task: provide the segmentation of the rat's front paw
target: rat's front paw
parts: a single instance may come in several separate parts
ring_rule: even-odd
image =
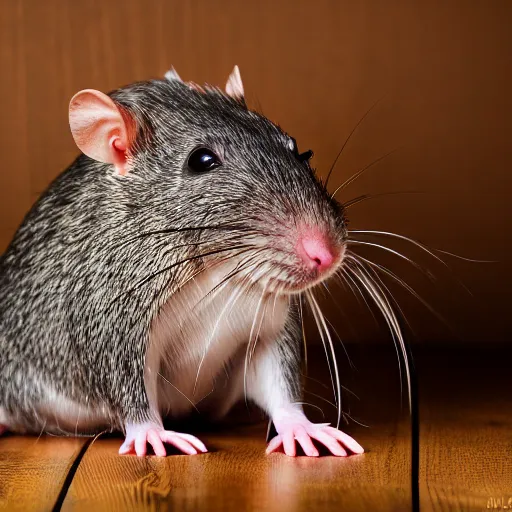
[[[135,452],[139,456],[145,456],[147,452],[147,442],[151,445],[156,456],[165,456],[167,455],[164,443],[172,445],[181,451],[186,454],[196,454],[199,452],[207,452],[207,449],[203,443],[193,435],[165,430],[160,426],[154,423],[146,423],[142,424],[128,424],[126,428],[126,438],[119,451],[121,455]]]
[[[307,456],[317,457],[319,453],[311,440],[314,439],[322,444],[335,456],[347,456],[346,448],[352,452],[358,454],[364,453],[364,449],[351,437],[339,430],[326,424],[315,424],[310,422],[306,417],[302,411],[294,410],[291,409],[282,411],[273,419],[278,435],[271,440],[267,446],[266,453],[269,454],[276,451],[282,446],[286,455],[291,456],[296,456],[296,441],[298,442]]]

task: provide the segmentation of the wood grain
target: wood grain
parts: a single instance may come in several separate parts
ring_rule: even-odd
[[[407,488],[408,454],[407,437],[394,425],[381,425],[370,433],[358,432],[358,440],[367,447],[369,453],[344,459],[326,456],[315,460],[304,457],[290,458],[281,453],[268,456],[264,454],[266,424],[220,434],[202,436],[213,453],[194,456],[173,455],[165,459],[153,457],[139,459],[133,456],[120,457],[117,453],[121,439],[98,440],[88,450],[70,487],[63,506],[63,511],[110,510],[193,510],[254,511],[258,510],[281,511],[315,510],[390,511],[408,510],[411,498]]]
[[[52,510],[63,487],[69,471],[87,439],[83,438],[64,438],[45,436],[38,438],[34,436],[21,436],[7,435],[0,438],[0,511],[48,511]]]
[[[486,510],[507,510],[506,505],[512,501],[512,397],[510,384],[512,353],[510,348],[490,350],[486,347],[462,353],[446,347],[435,350],[424,350],[418,358],[420,367],[421,429],[421,468],[420,491],[422,511],[451,512],[474,512]]]
[[[355,350],[351,347],[350,354],[359,371],[348,372],[341,357],[344,381],[361,400],[347,398],[344,407],[353,417],[370,426],[360,427],[352,422],[346,431],[355,437],[367,450],[365,454],[344,459],[327,456],[312,460],[305,457],[289,458],[281,453],[264,456],[266,424],[245,425],[221,431],[198,434],[213,452],[195,456],[172,455],[165,459],[150,457],[142,459],[131,456],[120,457],[117,452],[122,439],[100,439],[92,444],[83,458],[63,504],[64,511],[108,510],[141,510],[306,511],[312,510],[399,511],[410,509],[410,434],[407,410],[400,411],[400,392],[392,350],[376,352],[377,357],[368,358],[367,346]],[[329,394],[323,385],[329,381],[326,367],[319,365],[308,381],[308,390],[329,399]],[[324,408],[328,421],[333,419],[333,408]],[[320,421],[320,416],[312,414],[313,421]]]

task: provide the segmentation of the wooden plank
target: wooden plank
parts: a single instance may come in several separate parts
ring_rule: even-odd
[[[467,339],[504,339],[509,299],[508,287],[494,287],[494,282],[511,280],[510,243],[503,237],[512,222],[507,185],[510,181],[509,164],[512,158],[510,100],[512,69],[510,65],[510,24],[512,4],[509,0],[431,2],[322,0],[314,2],[280,1],[199,0],[195,2],[127,0],[2,0],[0,4],[0,251],[6,246],[34,198],[79,154],[68,127],[67,105],[73,94],[84,88],[96,88],[106,92],[129,82],[161,76],[173,64],[184,79],[223,85],[234,64],[240,65],[249,104],[259,108],[296,138],[300,148],[315,150],[313,164],[324,179],[344,140],[364,113],[378,98],[384,98],[357,130],[334,170],[328,188],[333,191],[354,172],[395,148],[402,148],[335,196],[344,202],[360,195],[415,190],[427,193],[373,198],[349,209],[351,226],[401,233],[470,258],[501,260],[501,264],[477,265],[453,261],[454,271],[483,302],[470,327],[465,323],[468,302],[457,298],[443,280],[436,285],[435,301],[444,316],[454,321]],[[406,313],[423,339],[440,335],[420,309],[404,300]],[[356,342],[377,337],[351,299],[343,307],[358,327],[352,337]],[[433,294],[427,282],[411,275],[411,283],[421,296]],[[335,326],[343,332],[344,322],[326,305]],[[476,204],[487,215],[468,215]],[[406,271],[402,266],[396,270],[402,278]]]
[[[410,443],[407,411],[400,415],[396,361],[383,357],[359,366],[356,390],[360,397],[359,406],[350,402],[352,415],[370,424],[370,428],[352,425],[346,430],[365,446],[367,453],[347,458],[323,457],[311,460],[305,457],[289,458],[280,453],[264,456],[266,423],[235,427],[223,432],[211,432],[200,436],[212,451],[208,454],[193,456],[174,455],[166,458],[122,456],[116,454],[121,442],[120,438],[100,439],[91,445],[81,462],[63,505],[64,511],[109,510],[278,510],[283,511],[306,510],[397,511],[410,509]]]
[[[39,438],[32,436],[24,436],[6,435],[0,438],[0,511],[51,511],[57,502],[69,472],[88,438],[62,438],[50,436],[43,436]]]
[[[419,357],[421,418],[420,447],[420,491],[422,511],[459,511],[506,510],[512,503],[512,395],[510,391],[510,364],[512,353],[510,348],[502,350],[488,347],[480,350],[457,350],[445,348],[423,354]]]

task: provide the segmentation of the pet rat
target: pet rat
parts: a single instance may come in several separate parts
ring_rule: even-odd
[[[73,96],[69,108],[70,130],[82,154],[53,182],[27,214],[0,262],[0,431],[89,435],[108,429],[126,433],[119,453],[145,456],[150,444],[156,456],[166,456],[166,443],[189,455],[208,450],[204,444],[192,435],[164,429],[163,418],[181,418],[202,407],[220,418],[244,395],[267,413],[278,434],[268,443],[267,454],[282,448],[287,455],[295,456],[297,441],[307,456],[319,456],[312,438],[339,457],[364,449],[348,435],[327,424],[312,424],[301,409],[300,354],[302,334],[298,308],[299,294],[333,275],[343,262],[347,232],[343,207],[327,193],[308,163],[312,152],[299,153],[294,139],[262,115],[247,108],[239,69],[235,67],[224,90],[182,81],[173,68],[162,79],[136,83],[107,94],[86,89]]]

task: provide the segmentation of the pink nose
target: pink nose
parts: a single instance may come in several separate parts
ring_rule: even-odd
[[[301,239],[300,244],[302,247],[302,251],[300,251],[305,262],[314,268],[321,270],[325,270],[331,266],[335,258],[325,238],[321,236],[306,236]]]

